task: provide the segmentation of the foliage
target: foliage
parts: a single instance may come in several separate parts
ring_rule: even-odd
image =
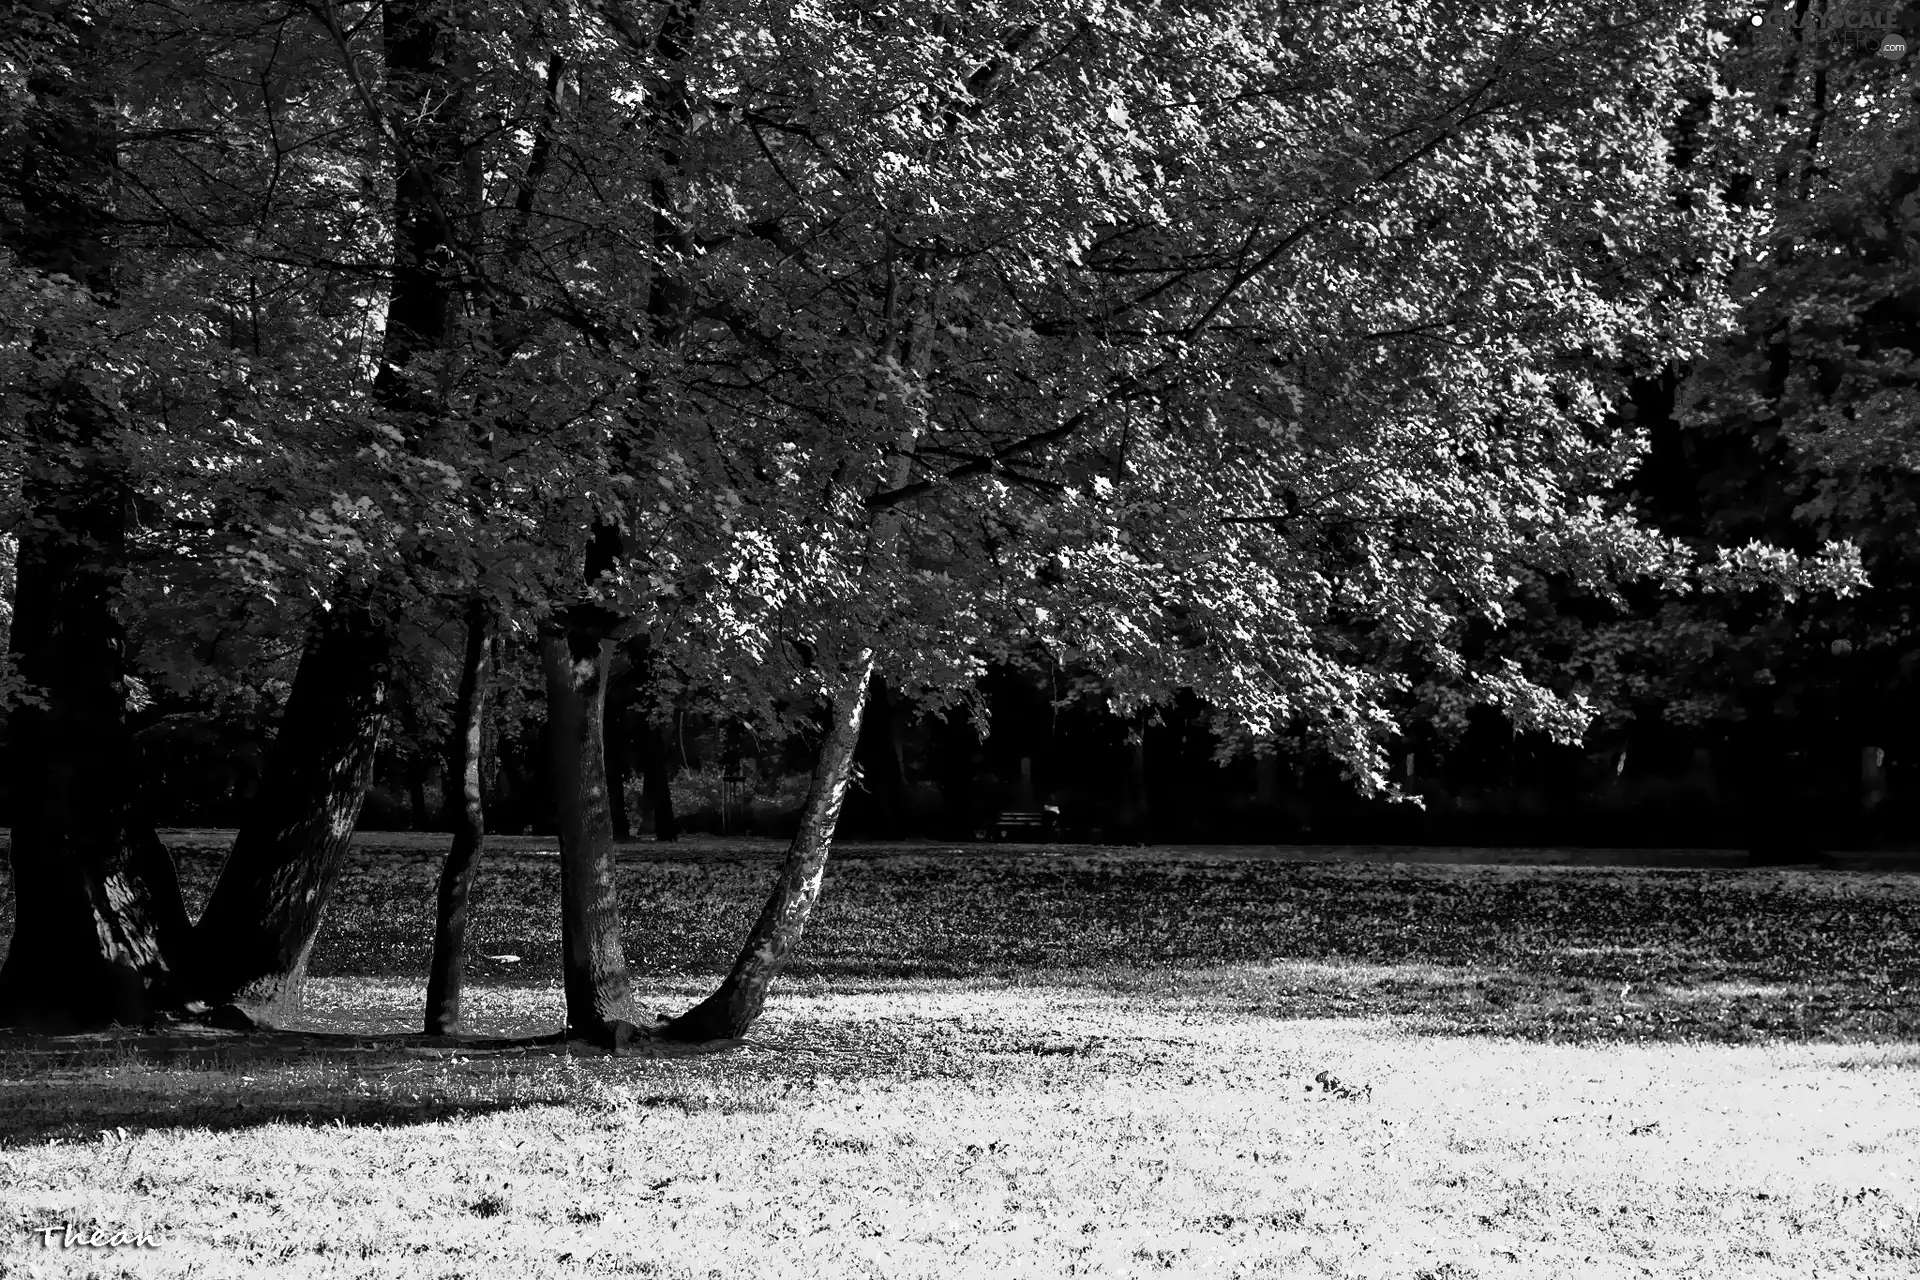
[[[1608,417],[1620,372],[1684,357],[1728,319],[1720,282],[1759,227],[1704,164],[1680,164],[1668,136],[1684,102],[1721,93],[1711,69],[1727,42],[1695,5],[1489,5],[1414,15],[1384,4],[1302,14],[1275,0],[1066,8],[1000,0],[958,17],[911,2],[813,8],[719,3],[643,20],[622,6],[452,12],[426,0],[407,11],[440,32],[434,84],[382,67],[375,9],[108,6],[119,63],[127,294],[104,327],[55,299],[15,310],[14,359],[34,326],[63,325],[62,349],[112,375],[129,416],[123,444],[155,508],[134,593],[142,662],[189,685],[205,667],[205,619],[228,616],[256,647],[306,610],[368,582],[415,653],[475,590],[522,620],[578,595],[589,531],[616,520],[626,554],[602,588],[691,683],[791,723],[845,657],[873,644],[893,682],[940,700],[990,658],[1036,639],[1108,676],[1121,707],[1191,687],[1240,735],[1301,723],[1375,792],[1414,677],[1433,678],[1562,738],[1588,714],[1578,695],[1461,648],[1468,620],[1505,621],[1516,585],[1549,570],[1591,585],[1680,572],[1680,551],[1600,503],[1642,443]],[[458,311],[445,342],[400,353],[375,341],[400,259],[388,232],[399,181],[431,162],[448,254],[432,264]]]
[[[1011,4],[949,22],[901,5],[814,14],[705,13],[687,82],[699,148],[683,203],[698,262],[674,264],[694,298],[674,381],[663,376],[655,399],[693,424],[656,467],[666,494],[719,490],[733,546],[702,575],[692,608],[701,634],[730,628],[748,661],[822,670],[873,642],[890,677],[911,688],[951,689],[985,658],[1035,638],[1110,675],[1121,706],[1193,687],[1243,734],[1304,721],[1369,790],[1380,790],[1408,655],[1531,727],[1576,734],[1586,713],[1502,662],[1469,672],[1458,646],[1465,619],[1503,620],[1519,576],[1550,567],[1589,583],[1679,571],[1678,549],[1600,507],[1598,492],[1628,467],[1637,445],[1608,424],[1618,365],[1651,366],[1695,347],[1726,315],[1716,286],[1751,227],[1704,173],[1671,162],[1665,131],[1684,96],[1708,90],[1721,39],[1699,13],[1650,9],[1621,24],[1614,10],[1320,15],[1310,33],[1258,3],[1176,13],[1154,6],[1056,14]]]

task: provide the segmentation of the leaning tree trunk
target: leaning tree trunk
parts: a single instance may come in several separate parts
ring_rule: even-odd
[[[629,974],[623,949],[616,876],[615,847],[607,785],[603,733],[605,686],[611,650],[612,615],[590,603],[563,611],[541,636],[561,859],[563,978],[567,1010],[567,1034],[616,1048],[631,1037]]]
[[[775,884],[729,975],[709,997],[681,1016],[651,1031],[659,1039],[697,1042],[741,1038],[761,1014],[772,983],[797,947],[821,888],[824,870],[851,774],[870,688],[878,666],[875,648],[859,648],[828,697],[828,724],[797,830]],[[933,318],[937,311],[932,297],[916,310],[908,331],[896,334],[896,352],[903,367],[924,375],[930,355]],[[883,506],[867,525],[865,556],[869,563],[890,551],[902,527],[899,511]],[[904,484],[910,473],[917,431],[910,425],[902,429],[887,484],[893,490]]]
[[[434,951],[426,994],[425,1029],[429,1034],[450,1034],[460,1029],[469,896],[476,867],[484,849],[485,827],[482,787],[482,762],[491,616],[485,603],[476,599],[468,608],[466,640],[448,750],[448,776],[458,788],[458,802],[451,807],[453,835],[438,887]]]
[[[359,600],[341,608],[309,638],[260,791],[193,936],[198,987],[211,1002],[231,1001],[272,1019],[297,1009],[314,940],[371,780],[374,758],[387,710],[391,638]],[[446,47],[446,33],[426,5],[395,2],[381,9],[388,90],[403,103],[409,136],[402,136],[362,83],[344,32],[329,8],[323,16],[348,73],[380,129],[394,143],[393,276],[388,296],[382,365],[374,381],[375,400],[397,421],[423,434],[439,425],[439,408],[430,379],[410,380],[406,372],[416,357],[443,348],[460,291],[450,220],[464,211],[455,199],[469,171],[463,78],[471,69],[471,59]]]
[[[658,1038],[689,1043],[742,1037],[761,1014],[770,987],[799,941],[821,889],[824,869],[849,780],[874,665],[874,655],[870,649],[859,655],[830,703],[828,727],[796,833],[774,887],[731,972],[716,991],[692,1009],[654,1032]]]
[[[391,639],[363,607],[341,607],[307,642],[267,764],[266,775],[194,933],[199,993],[211,1003],[233,1002],[270,1021],[298,1009],[307,962],[331,890],[338,877],[369,784],[387,706]]]
[[[78,361],[63,370],[58,350],[42,353],[43,385],[15,388],[32,407],[22,417],[21,495],[26,515],[18,530],[10,648],[29,697],[16,701],[8,722],[15,927],[0,975],[0,1024],[63,1032],[112,1023],[143,1023],[184,1003],[178,966],[187,923],[170,856],[136,811],[134,753],[126,717],[124,635],[112,608],[124,570],[131,487],[110,442],[118,404],[107,375]],[[112,305],[115,264],[107,202],[114,159],[111,106],[91,81],[102,65],[99,28],[74,6],[54,3],[0,8],[12,30],[23,112],[15,123],[12,161],[0,174],[0,199],[11,211],[0,223],[0,241],[25,267],[64,277],[93,296],[75,307]]]

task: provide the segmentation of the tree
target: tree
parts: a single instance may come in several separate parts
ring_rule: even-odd
[[[139,83],[143,128],[187,142],[122,147],[156,250],[189,299],[233,298],[222,357],[206,329],[138,351],[136,430],[124,434],[136,485],[255,615],[287,622],[286,598],[323,602],[310,655],[384,643],[396,654],[479,603],[509,632],[538,635],[561,799],[569,1027],[617,1046],[627,1030],[602,723],[609,642],[627,636],[744,717],[793,726],[827,709],[822,750],[800,829],[767,906],[720,993],[656,1035],[728,1038],[749,1026],[817,897],[869,690],[876,679],[925,706],[949,704],[993,658],[1035,643],[1105,680],[1125,713],[1185,689],[1216,708],[1223,743],[1297,728],[1331,751],[1364,791],[1394,794],[1386,762],[1420,677],[1563,738],[1580,732],[1588,706],[1465,638],[1511,617],[1518,583],[1548,572],[1597,590],[1637,575],[1678,576],[1687,551],[1604,502],[1645,443],[1611,413],[1629,369],[1655,369],[1698,349],[1726,314],[1721,285],[1751,230],[1709,173],[1674,160],[1671,122],[1712,85],[1724,37],[1687,5],[1558,3],[1414,15],[1382,3],[1309,18],[1277,0],[1073,7],[995,0],[959,15],[912,0],[766,11],[681,3],[645,21],[622,5],[487,10],[483,22],[396,1],[271,14],[197,9]],[[336,733],[305,733],[332,764],[298,773],[299,813],[238,850],[221,925],[261,932],[249,983],[289,987],[339,861],[379,663],[367,662]],[[159,553],[127,593],[158,658],[191,562]],[[237,303],[263,278],[312,311],[280,343]],[[188,93],[204,81],[266,85],[266,92]]]
[[[743,1032],[816,896],[866,684],[875,669],[923,695],[951,689],[1010,635],[1028,635],[1110,677],[1124,706],[1191,688],[1242,736],[1302,723],[1371,791],[1393,792],[1385,760],[1410,671],[1424,669],[1527,726],[1575,736],[1587,713],[1502,661],[1474,671],[1460,647],[1468,621],[1503,622],[1519,575],[1549,570],[1589,583],[1679,572],[1683,550],[1602,504],[1645,441],[1609,418],[1623,366],[1656,367],[1709,335],[1739,220],[1710,182],[1671,161],[1664,132],[1723,44],[1701,15],[1648,6],[1629,20],[1574,4],[1534,17],[1344,14],[1297,33],[1257,4],[1174,13],[1152,5],[1062,18],[1007,4],[957,22],[896,7],[750,35],[709,31],[715,63],[688,79],[713,136],[695,296],[697,363],[675,390],[719,444],[704,456],[740,548],[703,587],[717,624],[738,595],[773,601],[767,650],[824,695],[833,720],[798,835],[761,919],[721,991],[659,1034],[697,1039]]]
[[[0,1023],[26,1022],[57,1028],[150,1017],[153,991],[171,992],[181,985],[174,967],[187,925],[170,861],[123,786],[96,793],[95,780],[127,775],[131,761],[124,634],[112,600],[126,561],[132,487],[112,438],[123,416],[117,386],[89,364],[99,345],[85,341],[85,326],[114,305],[119,264],[108,209],[114,145],[114,114],[104,66],[108,57],[92,14],[83,5],[20,3],[8,6],[6,23],[19,39],[22,113],[8,122],[3,224],[6,251],[34,276],[9,278],[10,292],[38,294],[28,312],[44,319],[10,371],[22,430],[16,439],[22,512],[11,622],[11,651],[22,694],[9,720],[13,832],[11,859],[18,904],[16,932],[0,977]]]
[[[20,9],[33,61],[28,110],[8,127],[10,248],[25,251],[6,285],[22,306],[5,351],[41,404],[36,435],[69,456],[46,451],[45,544],[30,538],[19,581],[25,626],[15,625],[29,695],[50,694],[51,721],[15,711],[12,744],[62,777],[62,793],[124,834],[88,833],[91,850],[75,852],[67,817],[40,833],[29,819],[14,846],[23,920],[9,953],[9,991],[38,993],[4,1008],[5,1019],[50,1027],[145,1019],[235,998],[275,1012],[297,997],[304,963],[358,812],[384,712],[389,643],[406,625],[408,595],[370,590],[395,542],[396,523],[367,494],[374,489],[418,529],[448,527],[444,460],[413,450],[396,466],[376,442],[398,428],[378,418],[411,411],[412,383],[388,375],[375,413],[365,411],[356,305],[383,291],[388,271],[372,267],[383,241],[356,197],[378,151],[341,154],[355,100],[337,91],[337,27],[283,13],[49,5]],[[144,695],[127,673],[121,622],[146,676],[192,684],[202,666],[191,621],[232,612],[248,627],[308,632],[267,781],[199,925],[188,934],[163,848],[125,815],[133,772],[123,745],[125,704]],[[85,621],[89,658],[47,667],[48,639]],[[412,364],[418,316],[401,307],[384,365]],[[86,372],[87,423],[58,391],[53,365]],[[85,248],[113,291],[75,289],[70,269]],[[115,957],[90,967],[62,960],[98,934]],[[273,322],[277,314],[309,304],[298,332]],[[85,529],[58,513],[84,497]],[[43,573],[43,545],[66,559]],[[245,93],[205,92],[240,80]],[[117,178],[109,209],[102,173]]]
[[[437,888],[434,948],[426,998],[425,1030],[431,1034],[448,1034],[460,1026],[468,905],[473,878],[484,848],[486,830],[482,786],[482,765],[492,620],[483,602],[470,606],[447,756],[449,791],[457,786],[457,806],[452,813],[453,837]]]

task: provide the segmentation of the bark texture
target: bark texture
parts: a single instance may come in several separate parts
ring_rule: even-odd
[[[269,754],[265,777],[194,934],[199,993],[211,1003],[234,1003],[269,1021],[298,1009],[309,954],[369,786],[388,701],[391,637],[361,606],[338,607],[308,642],[297,671],[288,704]]]
[[[829,724],[796,832],[776,883],[731,972],[718,989],[697,1006],[653,1032],[659,1038],[687,1043],[742,1037],[761,1014],[770,987],[797,946],[820,892],[824,869],[849,780],[874,667],[874,656],[868,650],[854,663],[831,702]]]
[[[113,606],[124,569],[133,492],[111,440],[118,404],[110,381],[52,351],[40,367],[43,382],[11,389],[22,405],[21,495],[10,646],[28,695],[12,708],[8,724],[15,928],[0,975],[0,1024],[56,1033],[118,1023],[145,1023],[184,1004],[177,964],[187,925],[170,856],[137,812],[135,755],[127,724],[124,636]],[[102,308],[113,306],[115,258],[108,207],[114,148],[96,25],[74,5],[42,2],[0,5],[23,95],[2,150],[8,162],[0,172],[0,240],[25,267],[68,278]]]
[[[583,604],[565,610],[541,636],[561,859],[563,974],[569,1035],[616,1047],[631,1037],[629,974],[623,949],[603,735],[605,692],[615,618],[597,605]]]
[[[310,952],[372,777],[374,758],[388,709],[391,639],[362,600],[339,605],[308,640],[269,760],[266,777],[193,937],[198,990],[212,1002],[233,1002],[271,1020],[298,1008]],[[471,186],[462,86],[471,66],[450,43],[428,6],[396,1],[382,9],[387,85],[409,127],[395,136],[394,257],[382,365],[375,381],[376,398],[395,419],[420,434],[438,426],[438,385],[431,372],[409,376],[419,357],[444,347],[461,293],[453,221],[457,195]],[[350,78],[364,92],[343,34],[334,23],[331,28]]]
[[[394,254],[381,370],[375,388],[385,406],[394,414],[417,413],[423,432],[438,427],[442,406],[438,376],[409,379],[402,373],[418,359],[446,350],[464,300],[461,228],[470,221],[479,202],[479,151],[473,144],[468,88],[475,73],[473,55],[459,31],[442,23],[448,12],[423,0],[389,0],[381,9],[386,87],[406,127],[397,131],[392,228]]]
[[[114,1023],[143,1024],[185,1004],[178,964],[187,923],[170,855],[136,812],[134,753],[126,721],[123,638],[112,608],[124,538],[123,496],[97,456],[56,483],[40,467],[29,483],[33,513],[18,552],[11,645],[16,665],[38,700],[16,707],[9,718],[11,817],[16,926],[0,976],[0,1024],[61,1033]],[[70,403],[55,410],[66,425],[83,427],[88,409]]]
[[[467,633],[448,749],[447,775],[459,792],[450,813],[454,832],[438,886],[434,950],[425,1003],[425,1031],[430,1034],[452,1034],[460,1029],[469,899],[473,878],[484,849],[485,825],[482,778],[485,711],[488,688],[491,618],[485,603],[476,601],[468,609]]]

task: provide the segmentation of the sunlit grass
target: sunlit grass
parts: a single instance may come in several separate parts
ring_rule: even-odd
[[[0,1184],[18,1228],[0,1243],[0,1273],[117,1276],[983,1276],[1130,1275],[1427,1277],[1910,1276],[1920,1272],[1920,1018],[1914,1004],[1920,879],[1900,875],[1174,860],[1087,851],[863,851],[834,864],[814,934],[744,1050],[688,1060],[461,1051],[433,1055],[359,1042],[291,1053],[213,1036],[170,1062],[126,1038],[0,1049]],[[418,1029],[436,846],[415,836],[407,848],[361,844],[321,944],[301,1026],[373,1037]],[[637,849],[622,857],[638,1014],[677,1012],[711,988],[765,887],[768,851]],[[561,1024],[552,855],[511,847],[483,864],[474,949],[520,962],[474,961],[466,1012],[476,1033],[537,1036]],[[158,1250],[48,1251],[31,1229],[58,1221],[153,1230]],[[219,859],[211,840],[183,858],[190,893],[203,892]]]
[[[123,1064],[64,1081],[8,1074],[6,1114],[69,1090],[96,1110],[0,1147],[0,1178],[29,1224],[69,1216],[160,1228],[164,1246],[137,1261],[137,1274],[778,1276],[1132,1275],[1908,1276],[1920,1261],[1920,1094],[1913,1051],[1899,1046],[1571,1045],[1421,1034],[1390,1022],[1223,1016],[1090,989],[936,982],[894,991],[790,993],[747,1050],[726,1058],[276,1063],[229,1072]],[[0,1257],[16,1265],[51,1259],[24,1231]]]

